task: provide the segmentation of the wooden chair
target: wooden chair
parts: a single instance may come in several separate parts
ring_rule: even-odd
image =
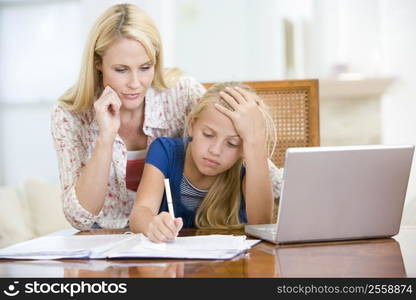
[[[318,79],[311,79],[309,80],[295,80],[271,81],[243,82],[257,91],[257,94],[263,99],[270,108],[277,130],[277,144],[272,160],[279,168],[284,167],[284,162],[286,149],[290,147],[299,147],[320,146],[319,121],[319,104]],[[213,83],[205,83],[204,85],[207,89]]]

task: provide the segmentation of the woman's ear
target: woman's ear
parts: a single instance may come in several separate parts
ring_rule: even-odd
[[[100,62],[96,62],[95,66],[98,71],[102,72],[102,63]]]

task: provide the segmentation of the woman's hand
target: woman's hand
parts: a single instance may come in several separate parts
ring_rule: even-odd
[[[95,111],[98,124],[100,132],[100,136],[104,138],[108,138],[114,140],[115,136],[116,136],[120,126],[120,108],[122,104],[116,92],[108,85],[104,90],[100,97],[95,101],[94,106]]]
[[[170,241],[175,239],[183,225],[182,218],[177,218],[173,219],[169,213],[165,212],[161,212],[161,213],[153,217],[152,221],[149,223],[146,235],[152,242],[158,243]]]
[[[240,137],[243,141],[243,143],[252,145],[265,144],[266,142],[266,131],[264,118],[262,113],[258,107],[263,104],[260,98],[256,95],[239,87],[231,88],[227,87],[224,92],[220,92],[220,97],[229,104],[233,110],[230,110],[216,103],[215,106],[218,110],[231,119]]]

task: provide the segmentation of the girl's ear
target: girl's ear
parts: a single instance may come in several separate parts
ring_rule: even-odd
[[[195,122],[194,118],[191,118],[188,123],[188,128],[187,132],[188,130],[187,135],[189,136],[193,136],[193,131],[194,133],[193,129]]]

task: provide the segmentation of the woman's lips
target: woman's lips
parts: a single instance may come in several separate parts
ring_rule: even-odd
[[[140,95],[140,93],[122,93],[123,98],[131,100],[137,99]]]

